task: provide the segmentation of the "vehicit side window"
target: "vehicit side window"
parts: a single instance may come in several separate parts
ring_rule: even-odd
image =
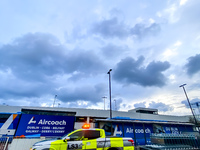
[[[89,131],[85,131],[85,138],[89,139],[87,140],[99,138],[100,136],[100,131],[95,130],[91,130]]]
[[[70,137],[70,141],[78,141],[83,139],[84,137],[84,132],[82,131],[78,131],[74,133],[69,136]]]

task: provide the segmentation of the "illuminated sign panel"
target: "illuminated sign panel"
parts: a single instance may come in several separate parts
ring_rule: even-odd
[[[74,129],[74,125],[75,117],[73,116],[61,116],[43,115],[24,114],[22,114],[17,131],[16,132],[15,136],[27,137],[32,136],[38,137],[41,136],[61,136],[65,134],[66,134]]]

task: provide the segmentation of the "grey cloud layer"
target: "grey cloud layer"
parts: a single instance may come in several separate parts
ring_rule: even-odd
[[[125,53],[129,50],[128,46],[117,46],[113,44],[109,44],[101,48],[101,50],[104,56],[108,58],[112,58],[121,57],[121,55]]]
[[[155,103],[157,102],[152,102],[149,104],[149,108],[154,108],[159,110],[160,111],[166,112],[167,111],[172,111],[173,109],[173,107],[171,107],[161,102]]]
[[[146,26],[143,24],[137,24],[132,28],[130,32],[132,36],[133,35],[134,35],[140,39],[147,36],[151,36],[151,35],[153,36],[159,33],[161,29],[160,25],[155,23],[151,24],[150,26]]]
[[[13,77],[11,80],[10,87],[8,85],[10,81],[5,81],[0,87],[3,92],[2,97],[7,99],[15,97],[39,97],[50,94],[55,94],[59,95],[59,99],[66,102],[72,102],[79,100],[87,101],[91,103],[95,103],[101,101],[101,97],[106,93],[106,89],[105,85],[96,83],[85,85],[77,85],[76,87],[77,82],[84,78],[95,76],[106,72],[106,66],[94,52],[80,49],[76,49],[70,50],[61,44],[57,38],[50,34],[38,33],[32,34],[30,33],[18,38],[12,43],[4,45],[0,48],[0,69],[4,72],[10,71]],[[165,83],[165,76],[161,73],[170,67],[169,62],[151,62],[146,68],[142,67],[144,57],[141,57],[137,60],[127,57],[117,64],[116,68],[113,75],[114,79],[122,83],[129,83],[138,84],[144,86],[163,86]],[[70,75],[71,77],[66,80],[62,84],[55,81],[56,76],[61,76],[63,75]],[[101,50],[106,51],[112,47],[114,51],[124,51],[125,47],[118,47],[113,45],[109,45]],[[71,87],[67,85],[67,82],[74,82],[75,86]]]
[[[74,100],[99,101],[99,94],[103,93],[101,86],[90,85],[90,87],[86,86],[78,86],[74,88],[74,91],[69,92],[63,91],[63,95],[56,90],[61,86],[65,86],[66,83],[61,84],[54,81],[57,75],[59,76],[61,75],[68,74],[73,77],[72,73],[76,72],[76,76],[79,75],[78,81],[83,77],[87,77],[91,75],[95,75],[105,70],[105,66],[99,58],[99,57],[92,52],[79,49],[72,50],[68,50],[62,45],[59,42],[53,35],[40,33],[35,34],[28,34],[16,39],[12,44],[3,45],[0,49],[0,70],[4,72],[8,72],[10,71],[13,77],[9,80],[4,82],[0,87],[1,91],[4,91],[1,96],[5,98],[22,97],[39,97],[46,94],[54,94],[59,93],[59,97],[64,101]],[[89,91],[88,92],[84,92],[79,89],[81,88]],[[10,80],[13,83],[9,83]],[[65,93],[69,95],[64,94]]]
[[[37,33],[35,34],[28,34],[22,37],[15,40],[13,44],[9,44],[4,46],[0,49],[0,57],[1,61],[0,69],[6,69],[10,68],[13,74],[23,79],[27,78],[30,80],[38,79],[36,80],[44,80],[45,77],[64,73],[72,73],[76,71],[79,72],[90,75],[90,74],[94,74],[103,70],[104,70],[104,66],[102,62],[93,52],[76,49],[77,50],[70,51],[63,47],[53,36],[48,34]]]
[[[91,103],[89,104],[94,104],[98,102],[102,101],[102,94],[106,92],[105,89],[106,89],[105,85],[101,84],[98,84],[94,85],[87,85],[83,87],[79,87],[78,85],[73,88],[74,87],[69,87],[63,88],[57,91],[57,93],[59,96],[59,98],[65,102],[74,102],[78,100],[87,101]]]
[[[188,59],[188,63],[186,64],[187,74],[189,75],[193,75],[198,72],[200,71],[200,54],[197,54],[197,55],[189,57]]]
[[[162,72],[163,72],[169,68],[170,66],[169,62],[165,61],[166,62],[159,62],[161,61],[155,62],[154,61],[148,64],[146,68],[142,66],[144,61],[144,57],[142,56],[137,59],[139,60],[134,60],[133,58],[129,57],[126,58],[122,60],[118,63],[116,68],[114,72],[113,78],[119,82],[123,83],[132,84],[137,84],[143,86],[156,86],[161,87],[165,85],[166,79]]]
[[[152,101],[151,103],[150,101],[148,108],[152,108],[157,109],[160,111],[167,112],[168,111],[172,111],[173,109],[173,107],[167,105],[161,102],[156,102]],[[140,102],[142,103],[138,103],[134,104],[135,109],[136,108],[138,107],[142,107],[146,108],[145,104],[146,106],[146,102]]]
[[[147,36],[153,36],[159,33],[161,29],[160,25],[156,23],[154,23],[149,26],[146,25],[141,23],[142,24],[137,24],[133,27],[130,27],[122,22],[119,21],[117,17],[105,20],[104,20],[95,24],[93,27],[92,31],[94,34],[98,34],[105,38],[115,38],[113,37],[122,38],[126,38],[129,36],[133,36],[140,39]]]
[[[197,106],[200,106],[200,99],[196,98],[196,99],[189,100],[192,108],[197,108]],[[180,103],[183,104],[188,108],[190,108],[187,100],[184,100]]]
[[[134,104],[135,109],[136,108],[141,107],[146,108],[146,102],[140,102],[142,103],[138,103]]]

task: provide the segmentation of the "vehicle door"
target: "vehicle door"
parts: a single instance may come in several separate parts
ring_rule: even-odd
[[[98,130],[85,130],[83,144],[84,144],[84,148],[87,150],[97,150],[98,147],[98,150],[99,150],[103,149],[105,142],[101,140],[100,139],[100,131]]]
[[[82,141],[84,137],[84,131],[78,131],[68,136],[66,140],[63,141],[65,142],[61,145],[61,149],[59,150],[80,150],[84,149],[84,146]]]

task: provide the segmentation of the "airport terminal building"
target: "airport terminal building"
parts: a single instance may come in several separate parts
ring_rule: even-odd
[[[62,136],[67,133],[75,129],[80,129],[85,123],[89,123],[92,128],[102,128],[106,131],[106,135],[111,135],[123,137],[132,137],[134,140],[136,145],[143,145],[147,144],[151,142],[150,137],[153,134],[178,134],[197,133],[194,124],[190,122],[190,116],[182,116],[160,115],[159,114],[157,109],[142,108],[138,108],[130,110],[126,112],[122,111],[112,111],[112,120],[110,117],[110,110],[85,109],[81,108],[73,108],[51,107],[38,107],[16,106],[10,106],[0,105],[0,136],[4,135],[18,137],[43,137]]]
[[[110,118],[110,110],[91,109],[77,108],[72,108],[52,107],[39,107],[19,106],[10,106],[0,105],[0,113],[21,113],[44,114],[44,112],[48,113],[49,115],[53,115],[61,113],[69,116],[70,115],[74,115],[76,118],[74,129],[75,128],[77,129],[82,127],[83,123],[92,123],[94,122],[95,119],[105,119]],[[130,119],[143,120],[167,121],[172,122],[189,123],[189,116],[181,116],[163,115],[159,115],[157,109],[141,108],[135,108],[137,109],[128,110],[127,112],[123,111],[112,111],[112,116],[113,118],[117,117],[130,118]],[[90,127],[94,127],[93,123]]]

